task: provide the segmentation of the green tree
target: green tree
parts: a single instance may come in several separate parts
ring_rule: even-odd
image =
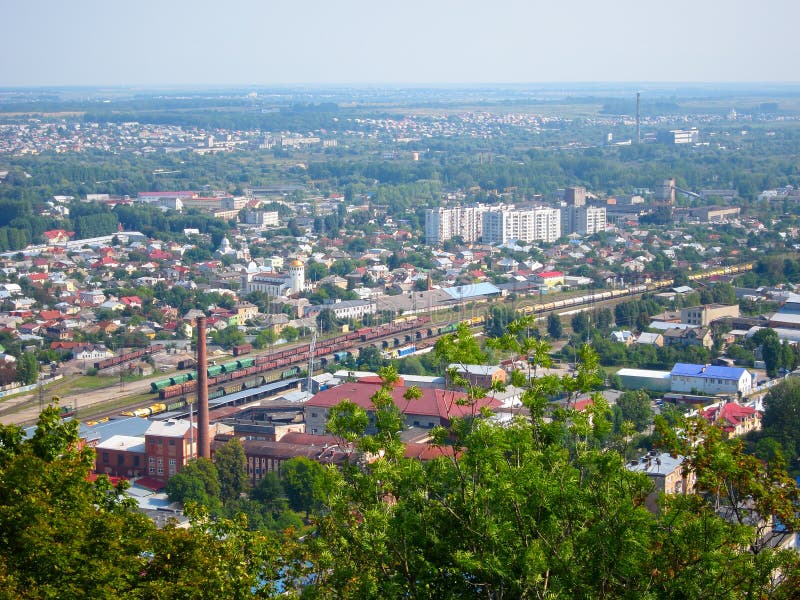
[[[380,351],[374,346],[361,347],[357,362],[359,368],[375,372],[379,370],[383,364]]]
[[[283,486],[277,473],[273,471],[269,471],[263,475],[251,492],[251,498],[255,501],[259,503],[276,518],[288,508],[288,500]]]
[[[326,308],[321,310],[316,319],[317,325],[320,331],[324,333],[333,331],[337,329],[339,325],[339,322],[332,309]]]
[[[563,335],[563,327],[560,318],[554,313],[549,313],[547,320],[547,332],[550,337],[554,340],[560,339]]]
[[[220,491],[220,497],[223,503],[239,498],[248,488],[247,463],[244,448],[238,438],[234,437],[214,452],[214,463],[218,476]]]
[[[35,353],[26,352],[21,355],[17,362],[17,378],[22,384],[26,385],[35,383],[38,379],[39,371],[39,367]]]
[[[307,519],[311,511],[316,509],[321,503],[323,496],[323,481],[324,469],[320,464],[302,456],[289,459],[281,465],[281,479],[292,509],[298,511],[304,511]]]
[[[780,445],[784,457],[790,464],[795,465],[800,453],[800,380],[792,377],[787,379],[778,385],[770,389],[764,399],[765,409],[762,420],[762,431],[756,436],[760,439],[770,438],[776,440]]]
[[[18,426],[0,426],[0,598],[197,598],[201,599],[226,598],[275,597],[279,580],[287,581],[280,569],[279,558],[290,550],[276,537],[245,532],[241,522],[218,519],[212,522],[202,512],[191,513],[193,524],[188,530],[170,525],[159,529],[122,495],[125,482],[115,488],[104,475],[91,482],[88,475],[95,458],[95,450],[80,443],[77,420],[63,421],[55,407],[47,407],[40,416],[34,434],[26,437]]]
[[[641,390],[624,392],[617,400],[617,406],[620,407],[623,420],[628,421],[632,423],[636,431],[642,432],[649,427],[652,421],[652,414],[651,399],[645,391]]]
[[[165,490],[171,501],[184,503],[193,502],[206,507],[217,507],[220,502],[220,484],[216,467],[208,458],[198,458],[189,461],[177,474],[170,477]]]

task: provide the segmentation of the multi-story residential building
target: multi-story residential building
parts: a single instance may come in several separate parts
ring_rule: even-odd
[[[654,489],[645,500],[645,506],[653,513],[659,512],[658,499],[661,495],[684,494],[689,494],[693,492],[696,481],[696,473],[692,470],[686,470],[684,466],[684,457],[653,451],[638,460],[631,461],[627,466],[628,470],[646,474],[654,485]]]
[[[597,232],[606,230],[606,207],[586,206],[586,190],[582,187],[569,187],[564,190],[564,206],[561,210],[561,235],[576,233],[580,235],[591,235]]]
[[[720,427],[727,438],[739,437],[753,431],[757,431],[761,430],[761,412],[751,407],[742,405],[735,402],[726,402],[719,404],[710,406],[701,413],[704,418],[709,422]]]
[[[683,308],[681,311],[681,323],[704,327],[709,326],[712,322],[725,317],[738,318],[740,315],[739,305],[708,304],[707,305]]]
[[[249,225],[254,225],[261,228],[267,227],[278,226],[280,223],[279,213],[276,211],[266,211],[248,210],[243,212],[244,222]]]
[[[436,246],[457,236],[461,237],[464,242],[475,242],[481,237],[483,224],[482,217],[484,213],[502,210],[504,205],[490,206],[479,204],[475,206],[460,206],[445,208],[430,209],[426,211],[425,222],[425,238],[427,244]]]
[[[606,210],[604,206],[580,206],[578,207],[567,207],[573,209],[569,212],[573,213],[571,222],[574,224],[574,230],[567,232],[562,229],[562,234],[571,233],[576,233],[579,235],[592,235],[600,231],[606,231]]]
[[[671,370],[671,390],[675,392],[704,394],[708,395],[725,394],[735,394],[746,395],[752,390],[754,376],[744,368],[678,363]]]
[[[522,242],[530,242],[539,241],[552,243],[561,237],[561,223],[559,210],[555,208],[537,207],[537,208],[521,210],[509,209],[498,211],[487,212],[483,214],[483,242],[489,244],[504,244],[512,240]]]

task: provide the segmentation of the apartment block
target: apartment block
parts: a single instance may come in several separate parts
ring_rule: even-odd
[[[483,242],[489,244],[504,244],[511,240],[527,243],[537,241],[552,243],[561,237],[561,223],[560,212],[557,208],[539,207],[533,209],[519,210],[507,209],[500,211],[483,213]]]

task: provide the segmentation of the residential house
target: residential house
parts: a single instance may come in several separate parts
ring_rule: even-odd
[[[658,347],[662,347],[664,344],[664,339],[662,334],[658,333],[642,332],[635,341],[636,344],[651,345]]]
[[[725,402],[720,404],[711,406],[704,410],[701,414],[709,423],[719,426],[727,438],[739,437],[753,431],[761,431],[761,412],[754,408],[742,405],[736,402]]]
[[[701,346],[705,348],[712,348],[714,343],[710,330],[705,327],[690,327],[685,329],[677,328],[670,328],[663,332],[664,345],[671,346]]]
[[[631,461],[626,467],[630,471],[646,474],[654,485],[654,489],[645,500],[645,506],[653,513],[659,512],[658,499],[661,495],[684,494],[689,494],[693,492],[696,481],[696,475],[694,471],[686,471],[684,463],[686,459],[682,456],[673,456],[668,453],[660,453],[654,450],[638,460]]]
[[[506,384],[507,375],[506,371],[499,366],[475,365],[465,365],[453,363],[449,365],[447,369],[449,378],[449,373],[453,371],[468,381],[470,385],[485,389],[490,389],[494,383]]]

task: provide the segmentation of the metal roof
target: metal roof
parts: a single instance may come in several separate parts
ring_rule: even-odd
[[[479,296],[500,294],[501,290],[493,284],[486,282],[471,284],[446,288],[442,289],[454,299],[460,300]]]
[[[209,401],[209,406],[212,407],[233,402],[234,403],[239,400],[248,398],[252,396],[279,390],[284,389],[304,380],[297,378],[295,379],[283,380],[271,383],[260,387],[243,390],[235,393],[226,395],[216,399]]]
[[[746,369],[738,367],[729,367],[709,365],[705,365],[681,363],[676,363],[671,372],[671,376],[686,376],[704,378],[712,378],[738,381],[744,373],[748,373]]]

